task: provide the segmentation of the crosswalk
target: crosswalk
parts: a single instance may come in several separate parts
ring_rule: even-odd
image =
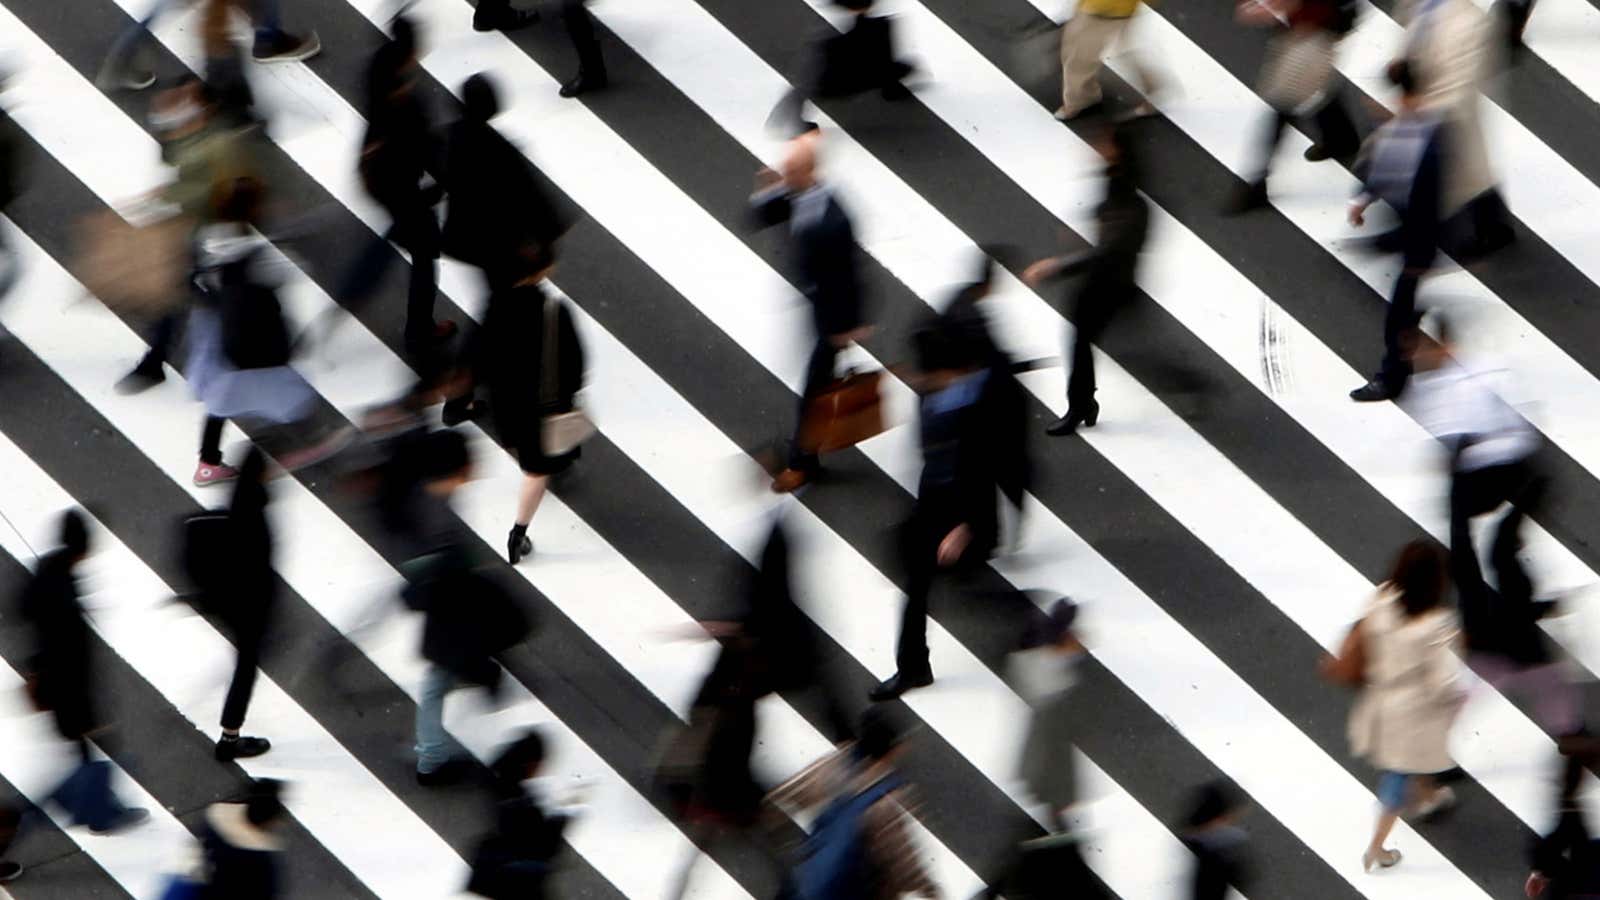
[[[972,897],[1043,818],[1013,774],[1028,711],[1005,677],[1004,651],[1037,609],[1020,589],[1069,594],[1083,602],[1090,650],[1080,748],[1086,859],[1102,883],[1123,900],[1184,896],[1188,860],[1178,825],[1189,788],[1225,776],[1247,793],[1258,878],[1250,898],[1520,896],[1526,843],[1552,820],[1554,745],[1512,701],[1479,684],[1452,738],[1464,804],[1450,819],[1397,829],[1404,865],[1370,877],[1356,863],[1374,817],[1373,774],[1344,745],[1345,696],[1314,673],[1405,539],[1447,533],[1439,450],[1401,407],[1353,405],[1343,396],[1376,361],[1382,305],[1397,263],[1357,253],[1341,214],[1355,181],[1334,163],[1305,163],[1298,133],[1280,149],[1269,212],[1224,220],[1216,208],[1251,165],[1265,105],[1251,89],[1261,44],[1217,4],[1142,11],[1134,41],[1174,84],[1141,131],[1154,224],[1139,282],[1146,302],[1098,350],[1105,421],[1078,440],[1033,439],[1040,475],[1024,506],[1021,544],[974,579],[974,600],[936,602],[928,636],[939,683],[905,698],[920,733],[908,767],[924,799],[915,837],[947,897]],[[841,457],[839,482],[779,504],[765,493],[755,452],[786,427],[802,380],[808,313],[785,275],[781,242],[741,226],[750,173],[779,152],[763,122],[802,66],[805,38],[844,23],[830,0],[596,0],[613,90],[570,102],[555,94],[570,51],[551,33],[477,34],[462,0],[417,0],[410,8],[425,32],[422,92],[445,119],[466,76],[492,71],[503,93],[499,127],[582,213],[554,281],[574,305],[590,368],[586,400],[602,431],[534,520],[538,557],[515,570],[516,590],[540,616],[538,634],[508,657],[511,687],[495,704],[453,697],[445,724],[481,760],[518,726],[542,725],[555,751],[549,775],[588,794],[557,889],[562,897],[663,896],[696,848],[650,799],[649,772],[661,732],[685,716],[713,647],[671,637],[722,610],[727,579],[752,565],[776,504],[793,530],[800,591],[842,683],[857,696],[890,672],[903,576],[883,536],[914,493],[918,462],[910,387],[885,379],[894,428]],[[0,45],[20,72],[4,101],[35,150],[30,189],[0,225],[22,275],[0,307],[0,514],[0,587],[13,592],[62,508],[87,503],[102,527],[84,582],[121,738],[102,747],[125,793],[156,813],[145,829],[104,838],[42,818],[23,848],[36,863],[16,898],[151,897],[181,864],[203,805],[236,792],[241,774],[289,780],[291,897],[440,899],[459,895],[487,813],[468,795],[418,788],[410,778],[410,729],[422,676],[418,621],[393,607],[398,558],[339,486],[309,474],[273,486],[282,615],[247,724],[275,741],[268,756],[222,767],[208,754],[232,652],[212,623],[166,602],[179,575],[171,543],[176,520],[222,499],[188,480],[199,416],[179,375],[139,397],[110,390],[144,345],[133,327],[84,294],[72,271],[72,221],[89,211],[123,208],[166,178],[140,96],[102,93],[91,80],[114,31],[144,12],[144,0],[0,0]],[[1088,134],[1052,120],[1056,97],[1014,72],[1015,36],[1068,11],[1047,0],[885,0],[926,80],[911,103],[824,103],[825,168],[854,217],[879,329],[847,362],[876,368],[901,358],[908,324],[945,300],[981,244],[1009,242],[1036,256],[1086,244],[1098,188]],[[1542,0],[1527,31],[1528,58],[1484,99],[1484,122],[1521,240],[1482,268],[1452,268],[1426,283],[1422,296],[1471,312],[1480,344],[1519,372],[1562,495],[1526,529],[1528,553],[1551,590],[1597,582],[1592,510],[1600,499],[1600,319],[1593,314],[1600,257],[1586,238],[1600,186],[1593,154],[1600,73],[1587,50],[1600,12],[1585,0]],[[356,179],[362,66],[393,8],[392,0],[284,0],[285,19],[323,35],[322,57],[250,71],[258,102],[271,116],[269,170],[281,210],[326,232],[280,246],[297,269],[284,300],[296,322],[324,315],[349,252],[387,224]],[[325,422],[350,422],[407,383],[398,316],[403,286],[383,284],[381,297],[303,362]],[[21,696],[19,636],[0,627],[0,780],[42,808],[68,757]],[[999,340],[1020,358],[1058,357],[1067,323],[1056,300],[1002,273],[989,306]],[[828,750],[821,715],[797,697],[763,705],[756,771],[776,781]],[[456,512],[489,548],[500,546],[519,474],[513,458],[467,425],[480,465]],[[1378,4],[1340,48],[1340,73],[1374,111],[1389,99],[1378,77],[1401,37],[1390,7]],[[713,843],[692,873],[689,897],[770,897],[772,874],[753,855]],[[1600,671],[1596,612],[1585,607],[1547,627],[1579,671]],[[202,65],[193,10],[157,25],[159,72]],[[463,321],[481,315],[483,289],[473,272],[445,260],[439,312]],[[1060,368],[1022,375],[1036,425],[1064,411]]]

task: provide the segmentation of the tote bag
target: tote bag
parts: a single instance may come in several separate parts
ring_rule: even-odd
[[[544,416],[541,423],[541,442],[543,454],[550,457],[562,456],[570,452],[595,433],[595,426],[584,411],[574,403],[574,410]],[[559,393],[558,377],[559,369],[557,357],[559,344],[558,327],[558,302],[553,296],[545,299],[544,353],[541,398],[546,409],[557,403]]]

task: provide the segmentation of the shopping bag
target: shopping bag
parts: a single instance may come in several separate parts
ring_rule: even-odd
[[[146,225],[132,224],[113,211],[105,210],[87,216],[79,227],[76,270],[86,288],[110,309],[144,318],[156,318],[178,307],[187,297],[186,279],[189,263],[186,246],[191,224],[181,216]]]
[[[816,453],[830,452],[849,447],[882,433],[885,429],[880,389],[882,371],[852,373],[834,382],[808,403],[799,436],[799,442],[806,451]]]

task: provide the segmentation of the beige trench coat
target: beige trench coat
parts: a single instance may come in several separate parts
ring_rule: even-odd
[[[1407,26],[1402,53],[1412,62],[1423,96],[1423,107],[1438,113],[1449,125],[1451,141],[1444,176],[1442,214],[1448,216],[1495,185],[1482,123],[1481,91],[1488,76],[1494,69],[1494,27],[1487,14],[1471,0],[1442,0],[1427,28],[1418,30],[1417,12],[1421,7],[1421,0],[1405,0],[1399,14]]]
[[[1462,665],[1456,652],[1460,632],[1454,612],[1440,607],[1414,620],[1407,619],[1394,590],[1386,584],[1368,607],[1362,623],[1366,660],[1366,683],[1350,713],[1348,731],[1352,752],[1378,769],[1410,774],[1436,773],[1454,766],[1448,748],[1449,731],[1464,698]]]

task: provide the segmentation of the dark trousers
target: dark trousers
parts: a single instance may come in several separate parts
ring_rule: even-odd
[[[1416,328],[1420,320],[1416,304],[1416,292],[1422,272],[1407,265],[1397,278],[1384,321],[1384,339],[1385,353],[1381,363],[1378,378],[1395,397],[1403,390],[1413,371],[1401,341],[1406,334]]]
[[[594,21],[585,4],[585,0],[561,0],[561,15],[565,28],[578,56],[580,71],[591,76],[604,76],[605,66],[599,42],[595,32]],[[511,0],[478,0],[476,16],[483,20],[493,21],[493,17],[501,15],[511,9]]]
[[[1339,93],[1330,96],[1314,115],[1318,133],[1318,143],[1334,158],[1343,158],[1354,155],[1360,148],[1360,139],[1354,123],[1340,99]],[[1255,184],[1264,184],[1284,129],[1293,123],[1295,116],[1276,110],[1269,118],[1263,136],[1259,172]]]
[[[261,657],[261,646],[265,630],[264,623],[252,623],[248,626],[234,627],[234,640],[237,651],[236,665],[226,695],[220,723],[224,730],[238,730],[243,724],[253,692]]]
[[[1077,409],[1093,405],[1096,388],[1092,345],[1099,340],[1123,300],[1122,291],[1096,290],[1091,289],[1080,292],[1075,301],[1073,317],[1074,333],[1069,350],[1071,365],[1067,386],[1068,408]]]
[[[1532,602],[1532,582],[1517,555],[1520,545],[1519,530],[1523,520],[1536,506],[1545,489],[1545,479],[1526,459],[1452,474],[1450,495],[1450,550],[1451,572],[1461,598],[1463,625],[1469,639],[1482,634],[1484,625],[1489,619],[1488,604],[1496,602],[1519,606]],[[1495,570],[1498,590],[1491,593],[1485,582],[1471,537],[1471,519],[1494,510],[1505,502],[1511,506],[1497,526],[1491,553],[1491,562]]]
[[[183,312],[178,309],[164,314],[151,325],[146,335],[148,350],[136,367],[140,371],[152,374],[158,373],[167,361],[170,352],[176,341],[179,329],[181,325]]]
[[[202,436],[199,457],[200,462],[206,465],[215,466],[221,465],[222,461],[221,441],[226,419],[208,415],[205,420]]]
[[[800,436],[810,401],[820,394],[833,382],[838,350],[826,336],[820,336],[817,341],[810,356],[800,403],[789,463],[789,467],[808,472],[814,472],[821,466],[814,449],[803,446]]]
[[[931,669],[926,637],[929,599],[934,580],[940,570],[937,558],[938,546],[960,522],[958,517],[945,511],[937,504],[919,502],[919,508],[902,528],[900,536],[900,552],[907,575],[906,598],[896,650],[897,671],[907,675],[928,673]],[[970,568],[986,559],[994,541],[980,534],[974,534],[962,556],[949,570],[956,571]]]
[[[409,348],[426,347],[431,341],[434,325],[434,307],[437,290],[437,262],[440,252],[440,228],[432,208],[419,190],[402,196],[378,199],[392,217],[393,223],[384,236],[369,243],[347,272],[339,291],[339,300],[353,311],[360,308],[372,295],[375,286],[397,257],[387,244],[392,241],[405,249],[411,256],[405,339]]]

